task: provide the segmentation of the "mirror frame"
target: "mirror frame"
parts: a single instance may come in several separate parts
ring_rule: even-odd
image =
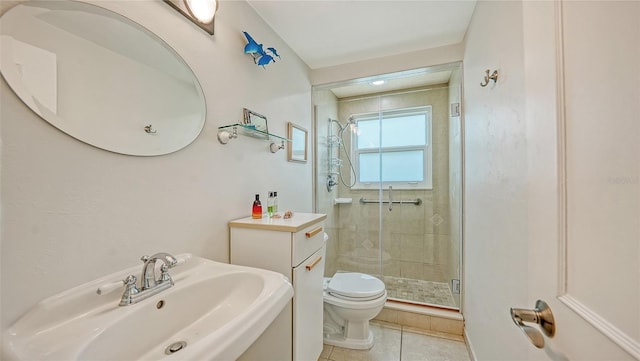
[[[0,74],[10,89],[31,112],[58,130],[83,143],[114,153],[141,157],[160,156],[176,152],[192,144],[202,132],[207,118],[206,100],[202,86],[194,71],[182,56],[158,35],[121,13],[101,4],[77,1],[30,1],[16,3],[0,15],[1,41],[4,53],[0,65]],[[32,57],[22,56],[19,62],[14,61],[11,47],[4,48],[5,42],[33,49],[26,54],[33,54],[35,49],[46,56]],[[170,90],[179,95],[186,94],[189,98],[176,98]],[[109,32],[87,31],[109,27]],[[72,14],[74,22],[64,21]],[[132,66],[122,68],[123,62]],[[112,57],[98,56],[112,53]],[[64,86],[57,80],[64,79]]]
[[[308,130],[289,121],[288,126],[288,139],[290,139],[290,143],[287,150],[288,161],[293,162],[306,163],[308,158]],[[295,132],[303,132],[304,140],[302,145],[304,151],[302,157],[294,153],[294,148],[302,146],[298,142],[296,142],[296,137],[294,137]]]

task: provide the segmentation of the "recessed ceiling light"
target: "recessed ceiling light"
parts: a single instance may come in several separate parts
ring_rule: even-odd
[[[381,85],[385,83],[385,81],[383,80],[377,80],[370,83],[373,85]]]

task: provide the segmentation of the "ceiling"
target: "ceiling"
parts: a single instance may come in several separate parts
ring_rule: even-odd
[[[421,72],[402,72],[389,74],[353,81],[345,82],[329,87],[336,97],[340,99],[352,97],[357,97],[370,94],[375,94],[408,89],[420,88],[433,85],[448,83],[453,70],[447,69],[448,70]],[[373,81],[385,81],[381,84],[377,84]]]
[[[316,69],[376,58],[406,53],[458,43],[462,41],[472,16],[477,0],[414,0],[410,1],[394,0],[247,0],[253,8],[311,69]]]

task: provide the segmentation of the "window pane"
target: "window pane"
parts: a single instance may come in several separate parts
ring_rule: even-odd
[[[379,182],[380,168],[380,158],[379,153],[365,153],[359,155],[359,171],[360,175],[359,179],[361,183]]]
[[[413,146],[424,146],[426,143],[426,116],[423,112],[423,114],[400,116],[385,118],[382,121],[382,147]]]
[[[378,148],[380,144],[380,131],[378,119],[374,119],[372,120],[359,120],[357,123],[358,132],[357,141],[358,149],[365,149]]]
[[[382,154],[382,177],[383,181],[393,182],[395,181],[416,182],[420,182],[424,180],[424,150],[416,150],[414,151],[388,152]]]
[[[388,117],[382,119],[382,147],[422,146],[426,145],[428,137],[426,132],[427,124],[427,113],[409,115]],[[376,119],[368,119],[364,120],[359,120],[357,124],[358,130],[358,149],[367,149],[378,148],[380,145],[380,122]]]
[[[414,151],[408,151],[388,152],[382,153],[382,173],[383,181],[392,182],[420,182],[424,181],[424,150],[416,150]],[[359,155],[359,168],[360,182],[365,183],[380,182],[380,153],[364,153]]]

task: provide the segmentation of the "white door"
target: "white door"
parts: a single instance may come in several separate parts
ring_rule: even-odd
[[[555,317],[556,333],[553,338],[545,338],[545,347],[541,350],[532,346],[527,350],[529,359],[574,360],[640,360],[640,1],[592,1],[524,2],[523,8],[525,55],[525,78],[529,188],[528,223],[528,265],[529,275],[528,296],[530,304],[513,306],[531,308],[537,298],[547,301]]]

